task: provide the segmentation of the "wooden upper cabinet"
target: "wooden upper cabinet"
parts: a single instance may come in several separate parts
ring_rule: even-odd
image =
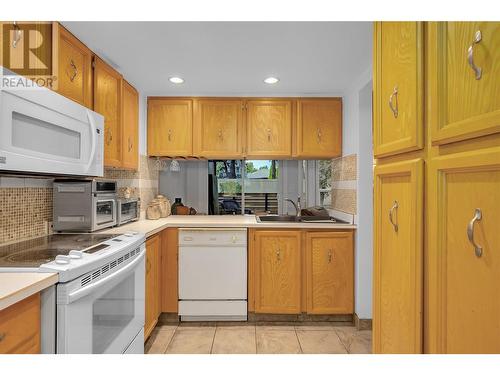
[[[297,230],[285,231],[255,231],[253,252],[254,256],[253,275],[255,286],[254,294],[255,304],[255,312],[260,313],[297,314],[301,312],[301,232]]]
[[[235,158],[242,158],[243,154],[242,150],[243,132],[243,101],[236,99],[200,99],[194,101],[194,154],[201,157],[224,158],[228,159]]]
[[[192,126],[193,116],[193,99],[148,98],[148,156],[192,156],[193,152]]]
[[[40,353],[40,294],[37,293],[8,307],[0,311],[0,354],[35,354]]]
[[[123,81],[123,103],[122,107],[123,123],[122,150],[123,150],[122,159],[122,167],[137,170],[138,168],[138,163],[139,123],[138,109],[139,103],[139,98],[138,93],[135,88],[125,81]]]
[[[93,94],[92,85],[92,52],[82,43],[62,26],[55,22],[53,26],[53,32],[57,37],[58,62],[57,91],[61,94],[89,108],[93,107],[92,98]]]
[[[423,148],[424,137],[423,114],[423,22],[376,22],[374,32],[374,95],[373,112],[374,130],[373,134],[374,142],[374,156],[378,157],[406,152]]]
[[[431,139],[434,144],[443,144],[489,134],[500,132],[500,22],[440,22],[438,23],[429,23],[428,41],[429,71],[430,88],[429,92],[430,110],[429,116],[430,122]]]
[[[423,231],[423,161],[418,159],[408,161],[376,166],[374,173],[374,282],[373,313],[373,353],[422,353],[422,335]]]
[[[500,233],[499,228],[500,214],[500,148],[496,148],[449,155],[436,158],[431,161],[429,171],[429,216],[434,221],[429,225],[428,278],[428,294],[427,298],[429,315],[427,321],[426,344],[428,353],[500,353],[500,287]]]
[[[122,110],[121,106],[122,98],[122,76],[98,57],[96,56],[94,70],[94,111],[103,115],[105,119],[104,128],[104,166],[113,167],[120,167],[122,163]]]
[[[290,158],[292,155],[292,112],[293,102],[290,100],[274,99],[264,100],[259,99],[257,100],[248,100],[246,104],[246,154],[247,158],[273,158],[277,159],[284,158]]]
[[[307,314],[352,314],[354,307],[354,274],[353,237],[351,232],[306,232],[306,288]]]
[[[342,152],[342,98],[319,98],[317,99],[300,99],[297,103],[297,156],[305,158],[332,158],[341,156]]]
[[[147,339],[156,325],[160,312],[161,307],[160,268],[160,256],[161,236],[158,234],[147,239],[146,244],[145,289],[145,324],[144,329],[145,335],[145,339]]]

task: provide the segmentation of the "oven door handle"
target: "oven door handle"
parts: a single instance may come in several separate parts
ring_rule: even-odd
[[[74,302],[83,297],[88,295],[97,289],[101,287],[107,283],[114,281],[119,281],[127,276],[127,272],[135,267],[139,263],[144,259],[145,253],[143,250],[135,259],[125,266],[119,270],[100,280],[94,283],[68,294],[68,304]]]

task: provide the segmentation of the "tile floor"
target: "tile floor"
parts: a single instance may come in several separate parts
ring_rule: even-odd
[[[180,323],[182,324],[162,325],[157,326],[145,344],[145,353],[150,354],[280,354],[367,354],[371,353],[371,330],[359,331],[354,327],[325,324],[303,325],[294,325],[251,323]]]

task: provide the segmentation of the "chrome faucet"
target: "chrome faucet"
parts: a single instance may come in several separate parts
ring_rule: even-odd
[[[301,214],[301,210],[300,195],[297,199],[297,203],[290,199],[285,199],[285,201],[287,201],[291,203],[294,207],[296,211],[296,215],[298,218]]]

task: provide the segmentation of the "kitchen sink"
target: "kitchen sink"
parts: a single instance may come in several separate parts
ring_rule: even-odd
[[[285,222],[308,223],[328,223],[347,224],[347,222],[332,217],[314,216],[300,216],[300,217],[288,215],[266,215],[264,216],[257,216],[257,222],[265,223],[266,222]]]

